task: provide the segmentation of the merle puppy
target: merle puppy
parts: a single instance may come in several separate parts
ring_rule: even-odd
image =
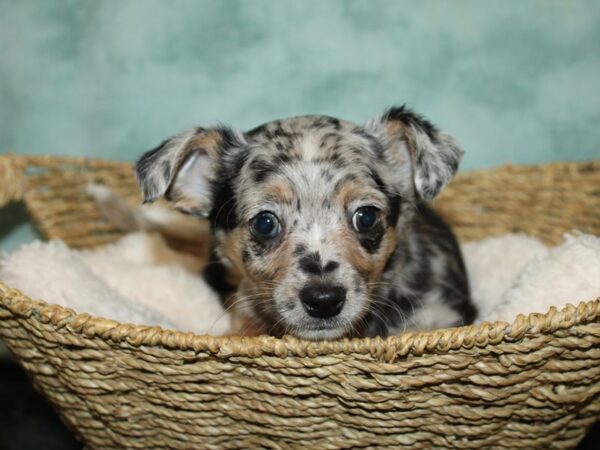
[[[408,328],[438,328],[470,323],[477,313],[470,299],[468,284],[460,250],[450,228],[426,205],[454,176],[463,153],[454,139],[405,107],[395,107],[362,126],[327,116],[304,116],[269,122],[245,133],[224,127],[188,129],[143,155],[136,167],[137,176],[147,203],[164,196],[178,209],[210,220],[213,252],[216,262],[207,266],[206,279],[230,300],[225,304],[247,313],[267,333],[276,335],[289,334],[308,339],[326,339],[355,336],[382,336],[399,333]]]

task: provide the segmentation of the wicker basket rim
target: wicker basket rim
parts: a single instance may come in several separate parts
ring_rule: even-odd
[[[96,337],[118,344],[127,344],[135,347],[144,346],[160,346],[168,349],[210,353],[221,357],[234,356],[258,357],[263,355],[308,357],[345,354],[367,354],[380,360],[389,361],[409,355],[418,356],[429,353],[444,353],[520,340],[526,335],[548,334],[577,325],[585,325],[595,320],[600,313],[600,297],[593,300],[579,302],[577,306],[568,303],[560,310],[553,305],[546,313],[519,314],[512,323],[499,321],[446,329],[405,333],[387,338],[358,338],[327,341],[308,341],[289,336],[278,338],[270,336],[210,336],[164,329],[158,326],[137,325],[93,316],[87,313],[78,313],[71,309],[39,300],[33,300],[19,291],[0,282],[0,305],[18,317],[48,324],[57,331],[66,328],[71,332],[90,338]]]

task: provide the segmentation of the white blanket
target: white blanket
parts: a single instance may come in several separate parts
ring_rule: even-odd
[[[31,297],[91,314],[124,322],[130,322],[204,334],[221,335],[230,332],[231,318],[223,309],[217,295],[198,275],[203,263],[188,255],[178,253],[168,247],[161,236],[153,233],[137,232],[127,236],[117,243],[100,249],[84,251],[71,250],[61,241],[34,242],[9,255],[4,255],[0,263],[0,280]],[[600,238],[581,234],[567,235],[562,246],[550,249],[534,238],[512,234],[466,244],[462,246],[470,280],[473,298],[479,310],[478,322],[486,320],[513,320],[518,313],[546,312],[550,306],[562,307],[569,303],[595,299],[600,295]]]

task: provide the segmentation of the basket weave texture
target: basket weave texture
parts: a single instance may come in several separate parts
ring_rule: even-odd
[[[600,299],[565,299],[565,303],[588,300],[543,314],[519,315],[512,324],[500,322],[381,338],[312,342],[286,337],[211,337],[119,323],[32,300],[0,282],[0,335],[41,392],[51,401],[62,418],[90,448],[190,449],[267,448],[283,449],[392,448],[541,448],[573,448],[600,414]],[[551,243],[560,242],[563,233],[572,229],[600,235],[600,162],[586,163],[556,163],[539,166],[508,167],[459,175],[434,205],[454,226],[460,240],[466,241],[519,230]],[[22,200],[41,232],[48,238],[61,238],[74,247],[91,247],[115,241],[121,234],[103,221],[82,189],[89,181],[105,184],[133,203],[140,199],[129,163],[56,157],[28,157],[0,155],[0,205]]]

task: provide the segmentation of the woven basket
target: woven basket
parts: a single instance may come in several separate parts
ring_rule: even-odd
[[[0,283],[0,334],[39,390],[51,401],[62,418],[90,448],[190,449],[195,448],[287,448],[319,449],[384,447],[393,448],[573,448],[585,434],[586,428],[600,416],[600,299],[564,299],[570,301],[591,300],[559,310],[553,308],[545,314],[519,315],[512,324],[501,322],[403,335],[387,338],[308,342],[289,337],[211,337],[118,323],[31,299]],[[453,225],[462,241],[520,230],[550,243],[560,243],[562,233],[573,228],[600,235],[600,162],[587,163],[561,163],[527,167],[508,167],[460,175],[439,199],[438,209]],[[0,161],[0,205],[22,200],[44,236],[63,239],[72,247],[89,247],[115,241],[121,234],[103,221],[81,188],[91,181],[106,184],[133,203],[139,200],[130,164],[72,158],[1,156]]]

